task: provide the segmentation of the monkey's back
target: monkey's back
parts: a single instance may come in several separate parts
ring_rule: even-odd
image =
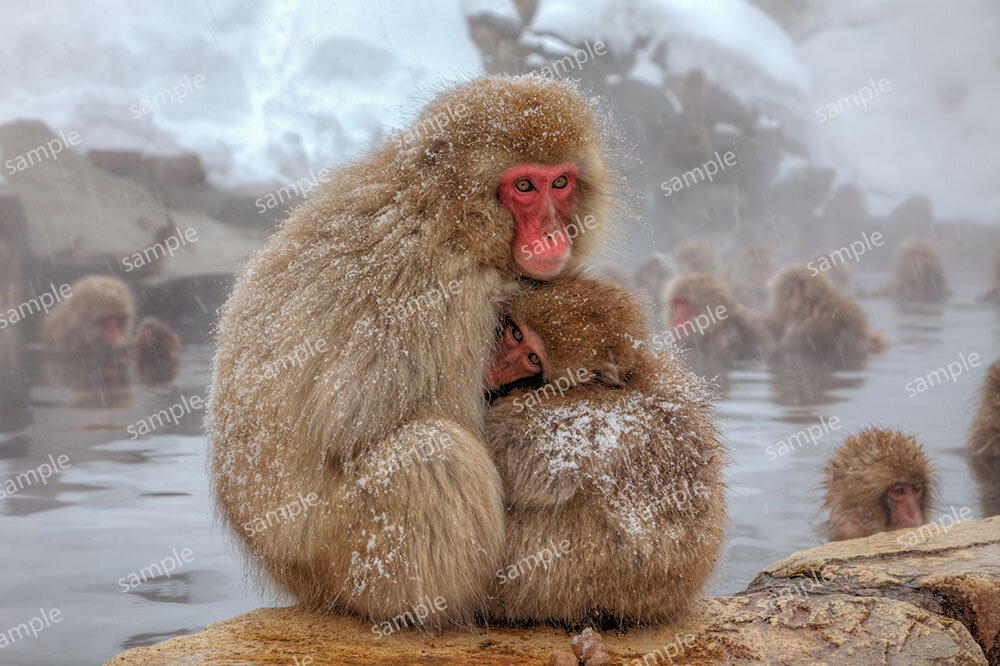
[[[486,268],[465,254],[432,242],[417,219],[393,204],[393,181],[370,183],[348,168],[324,186],[337,195],[322,193],[296,210],[246,266],[222,312],[218,330],[207,431],[216,503],[224,520],[252,558],[269,577],[302,598],[310,591],[326,605],[336,606],[339,596],[316,572],[328,572],[350,560],[347,526],[357,522],[343,489],[353,481],[337,471],[363,457],[392,456],[393,451],[372,451],[400,425],[428,411],[477,431],[481,428],[482,365],[506,288],[495,270]],[[279,522],[262,533],[251,528],[259,518],[311,492],[324,501],[299,520]],[[431,308],[427,295],[452,283],[458,285]],[[338,584],[349,588],[353,583],[340,574]],[[448,340],[447,355],[441,355],[441,340]],[[356,205],[344,203],[356,192]]]
[[[726,456],[704,392],[694,376],[667,362],[657,377],[641,390],[573,390],[536,408],[519,412],[510,400],[496,404],[487,415],[487,433],[505,485],[533,482],[557,491],[551,502],[520,502],[517,491],[508,493],[506,566],[514,565],[553,542],[569,541],[572,551],[545,569],[534,568],[499,585],[495,615],[512,622],[545,619],[569,625],[594,621],[604,624],[668,621],[682,610],[709,577],[722,541],[726,513],[722,469]],[[528,480],[513,470],[528,468],[536,478]],[[529,497],[545,497],[541,491]]]

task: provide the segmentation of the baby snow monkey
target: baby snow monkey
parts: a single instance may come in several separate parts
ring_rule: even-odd
[[[829,513],[827,527],[829,540],[842,540],[869,536],[880,532],[919,527],[930,521],[935,474],[930,462],[923,449],[914,438],[896,430],[870,427],[848,437],[834,453],[825,468],[825,507]]]
[[[491,405],[486,418],[487,439],[503,483],[507,505],[506,546],[493,591],[493,618],[508,622],[551,622],[567,626],[618,626],[669,621],[680,613],[711,574],[721,545],[726,514],[722,470],[726,456],[702,382],[665,355],[657,355],[645,341],[647,335],[641,305],[632,295],[609,282],[569,277],[540,286],[512,301],[501,337],[487,370],[487,383],[506,392]]]

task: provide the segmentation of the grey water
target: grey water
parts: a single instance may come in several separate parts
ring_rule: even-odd
[[[285,602],[258,592],[246,578],[239,556],[212,515],[201,423],[203,412],[194,410],[134,440],[128,428],[158,411],[205,394],[209,379],[210,348],[191,343],[183,348],[182,373],[175,387],[161,390],[136,389],[113,408],[84,405],[72,392],[44,384],[38,350],[28,349],[25,361],[30,406],[22,430],[0,434],[0,484],[61,454],[70,458],[64,471],[0,499],[0,571],[0,632],[57,608],[61,619],[3,649],[4,664],[88,664],[104,662],[122,650],[201,630],[206,625],[261,606]],[[976,519],[992,512],[980,502],[982,490],[960,450],[987,366],[1000,354],[1000,313],[975,303],[975,295],[985,289],[981,277],[953,278],[954,297],[947,305],[900,308],[885,300],[861,299],[874,327],[884,332],[891,346],[860,371],[797,375],[760,365],[742,368],[714,377],[721,426],[733,453],[728,473],[729,528],[726,548],[705,594],[728,594],[742,589],[761,568],[795,551],[821,544],[820,482],[823,463],[845,435],[869,424],[887,424],[914,434],[928,451],[941,479],[937,515],[968,507]],[[967,359],[961,374],[915,395],[916,379],[961,359]],[[188,554],[171,573],[131,586],[129,576],[183,552]],[[838,423],[820,437],[778,455],[780,441],[819,423]],[[967,361],[978,354],[978,367]]]

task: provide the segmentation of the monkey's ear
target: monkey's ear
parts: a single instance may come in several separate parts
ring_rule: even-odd
[[[596,383],[610,388],[619,389],[624,388],[628,380],[628,373],[621,373],[619,368],[614,359],[613,353],[609,351],[607,360],[598,364],[593,373],[593,379]]]

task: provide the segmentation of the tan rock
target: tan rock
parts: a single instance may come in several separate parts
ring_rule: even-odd
[[[758,593],[734,597],[702,599],[685,619],[672,627],[637,629],[621,635],[608,634],[603,640],[612,663],[630,666],[656,664],[755,664],[850,663],[908,665],[927,663],[981,665],[987,663],[963,624],[892,599],[826,595],[773,601],[768,594]],[[368,625],[357,619],[340,616],[327,617],[294,608],[261,609],[212,625],[197,634],[175,638],[155,646],[131,649],[108,662],[112,666],[168,664],[343,664],[547,664],[555,651],[565,652],[570,643],[564,631],[556,628],[496,629],[482,632],[452,631],[433,637],[412,629],[377,639]]]
[[[129,252],[150,245],[156,231],[167,224],[166,212],[153,195],[139,184],[95,167],[78,152],[86,138],[73,131],[57,135],[42,123],[34,121],[20,121],[0,127],[0,148],[5,158],[6,184],[0,185],[0,194],[11,194],[20,197],[27,220],[27,247],[34,256],[51,258],[57,262],[97,267],[108,261],[113,265]]]
[[[901,600],[962,622],[981,646],[991,664],[1000,664],[1000,516],[985,520],[955,522],[941,519],[917,529],[878,534],[867,538],[835,542],[797,553],[764,569],[750,585],[750,590],[770,590],[767,594],[782,596],[845,594]],[[949,514],[961,515],[961,511],[949,510]]]

